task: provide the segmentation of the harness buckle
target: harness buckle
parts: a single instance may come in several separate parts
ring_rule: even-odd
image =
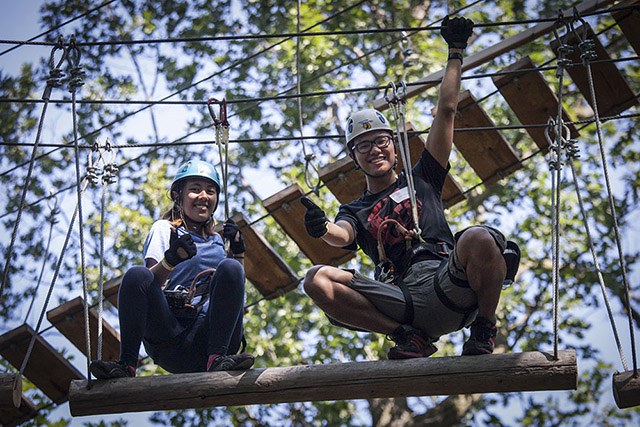
[[[380,262],[377,266],[376,264],[374,275],[377,280],[384,283],[388,283],[392,284],[396,279],[396,275],[395,266],[391,262],[387,261],[388,262]]]

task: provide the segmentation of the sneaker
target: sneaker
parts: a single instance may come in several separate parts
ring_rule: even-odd
[[[503,253],[503,257],[506,263],[506,275],[505,280],[503,285],[503,289],[511,285],[514,281],[519,267],[520,259],[520,250],[518,245],[514,242],[509,240],[506,245],[506,248]]]
[[[249,369],[253,364],[255,359],[254,356],[249,353],[244,352],[237,355],[219,356],[211,362],[211,364],[208,368],[207,372],[221,371],[238,370],[242,370]]]
[[[424,335],[421,331],[409,325],[400,325],[392,334],[389,338],[397,344],[389,350],[387,356],[391,360],[424,357],[428,357],[437,351],[437,349],[430,339]]]
[[[497,329],[495,324],[487,319],[479,316],[472,324],[470,337],[463,346],[462,355],[471,355],[492,354],[495,346],[494,339],[496,337]]]
[[[90,363],[90,371],[97,379],[101,380],[117,378],[122,378],[135,377],[135,369],[127,364],[123,361],[109,361],[95,360]]]

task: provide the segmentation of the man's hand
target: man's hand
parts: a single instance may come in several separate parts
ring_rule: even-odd
[[[170,240],[170,247],[165,251],[164,256],[165,261],[172,267],[174,267],[181,262],[191,258],[196,255],[197,249],[189,233],[183,234],[182,236],[178,237],[176,229],[172,229]]]
[[[235,256],[244,253],[246,250],[245,242],[239,227],[230,217],[224,224],[222,234],[224,239],[228,241],[230,245],[229,247],[231,251]]]
[[[442,37],[444,38],[450,48],[461,49],[465,49],[467,46],[467,42],[472,33],[473,27],[474,25],[472,21],[466,18],[458,17],[451,19],[450,20],[448,15],[442,20],[441,33]]]
[[[319,238],[325,235],[328,231],[327,226],[328,221],[323,210],[307,197],[302,197],[301,202],[306,209],[305,218],[305,227],[308,234],[315,238]]]

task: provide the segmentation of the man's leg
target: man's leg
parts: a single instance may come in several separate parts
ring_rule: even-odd
[[[410,325],[404,325],[383,313],[365,296],[347,285],[354,277],[353,273],[329,266],[316,266],[309,270],[305,278],[304,287],[306,292],[323,311],[331,318],[336,320],[342,324],[386,335],[397,344],[390,349],[388,355],[388,359],[402,359],[420,357],[427,357],[434,353],[437,349],[423,333]]]
[[[495,314],[506,273],[506,265],[500,248],[491,234],[487,229],[479,227],[472,227],[463,233],[457,242],[456,249],[457,258],[466,273],[470,288],[477,294],[478,310],[478,315],[471,327],[471,337],[465,344],[463,348],[463,355],[482,354],[492,353],[494,348],[494,339],[496,335],[496,321]]]
[[[401,324],[382,313],[363,295],[346,285],[353,277],[353,273],[330,266],[314,266],[307,272],[304,282],[304,288],[306,292],[321,309],[329,316],[345,324],[373,332],[385,334],[391,334]]]

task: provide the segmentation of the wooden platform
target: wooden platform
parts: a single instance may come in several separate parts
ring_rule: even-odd
[[[79,371],[46,341],[39,335],[35,342],[29,361],[23,374],[29,380],[55,403],[59,404],[67,400],[69,385],[72,380],[77,380],[85,378]],[[0,336],[0,355],[17,369],[20,369],[31,338],[34,334],[33,330],[28,324],[24,324]]]
[[[349,203],[362,195],[366,188],[365,176],[361,171],[356,169],[355,164],[350,157],[346,156],[333,163],[324,167],[319,170],[319,177],[334,195],[341,204]],[[442,198],[444,207],[447,208],[456,204],[466,199],[461,187],[449,173],[443,187]],[[413,164],[417,163],[424,148],[425,138],[419,134],[409,134],[410,155]],[[398,152],[398,165],[395,171],[400,172],[403,166],[400,154]],[[407,128],[408,132],[413,132],[417,129],[410,123],[407,123]]]
[[[611,14],[622,31],[629,43],[636,53],[638,55],[640,55],[640,13],[637,9],[633,10],[629,9],[627,10],[623,10],[612,12]],[[622,1],[616,4],[613,8],[621,8],[627,6],[639,4],[639,0],[630,0],[628,1]]]
[[[47,312],[47,319],[73,344],[86,356],[86,339],[83,301],[80,296]],[[120,335],[110,324],[103,319],[102,324],[103,337],[102,338],[102,360],[109,361],[115,361],[119,359],[120,347]],[[97,331],[98,327],[98,313],[96,309],[90,307],[89,312],[90,332],[91,360],[98,359],[97,351],[98,339]]]
[[[540,71],[535,70],[511,74],[497,75],[492,77],[493,82],[517,117],[521,124],[528,125],[546,124],[550,117],[556,119],[558,114],[558,99],[554,91],[549,87]],[[540,150],[544,153],[548,152],[548,142],[545,136],[545,127],[527,128],[526,130]],[[531,70],[537,67],[529,57],[525,57],[500,71],[509,72],[520,70]],[[574,124],[569,124],[570,135],[573,139],[580,135]],[[572,120],[563,108],[563,119],[566,123]]]
[[[262,201],[263,205],[288,235],[292,238],[302,251],[311,261],[315,265],[320,264],[338,266],[344,263],[355,256],[355,252],[330,246],[321,239],[316,239],[307,234],[304,224],[304,216],[307,209],[301,204],[300,199],[306,194],[298,184],[294,184]]]
[[[86,381],[73,381],[70,390],[70,411],[73,416],[207,407],[331,400],[364,399],[394,397],[547,390],[571,390],[577,388],[577,367],[575,350],[559,351],[559,361],[552,360],[552,354],[541,352],[517,353],[471,356],[440,357],[343,363],[339,364],[265,368],[246,371],[233,371],[129,378],[97,382],[88,391]]]
[[[241,214],[236,214],[231,217],[241,229],[247,250],[245,257],[245,262],[244,266],[246,278],[252,283],[261,294],[269,299],[276,298],[280,292],[287,292],[297,287],[300,280],[288,265],[265,239],[262,235],[255,231],[253,227],[249,225],[248,219]],[[222,231],[222,221],[216,225],[215,231]]]
[[[486,187],[498,181],[503,177],[509,175],[522,167],[521,161],[512,147],[498,130],[475,130],[473,131],[454,132],[454,145],[481,179]],[[493,127],[494,124],[486,113],[477,102],[471,93],[467,90],[460,94],[457,113],[454,126],[456,129],[463,128],[472,128]]]
[[[600,117],[619,114],[639,102],[614,62],[592,63],[591,68],[598,109]],[[569,75],[585,99],[593,108],[587,71],[584,65],[566,68]],[[587,24],[587,37],[595,42],[595,50],[597,57],[591,61],[606,60],[611,58],[592,30]],[[577,47],[578,41],[572,33],[567,39],[565,43],[576,47],[573,52],[566,56],[574,63],[582,63],[580,56],[580,51]],[[555,39],[550,45],[557,56],[558,43]],[[582,36],[584,30],[582,26],[575,30]]]

